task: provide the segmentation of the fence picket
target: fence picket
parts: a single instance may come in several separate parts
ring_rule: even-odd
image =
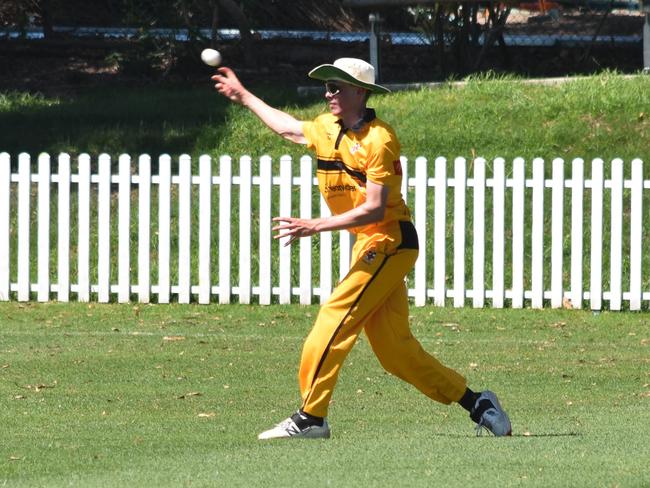
[[[571,299],[571,306],[574,308],[582,308],[583,294],[583,236],[584,218],[583,209],[584,187],[584,161],[581,159],[574,159],[572,163],[571,196],[571,289],[570,293]]]
[[[90,280],[90,208],[91,162],[89,154],[81,154],[78,159],[78,239],[77,243],[78,261],[77,272],[78,283],[76,289],[79,302],[89,302],[91,289]]]
[[[97,299],[99,303],[108,303],[110,299],[111,285],[110,280],[111,254],[110,247],[111,241],[110,237],[111,231],[111,157],[107,154],[101,154],[98,159],[98,173],[99,179],[97,193],[98,200],[97,205],[97,217],[98,221],[97,230],[98,239],[97,246]]]
[[[251,242],[252,198],[252,162],[250,156],[245,156],[240,159],[240,187],[239,210],[240,214],[239,223],[239,303],[246,304],[251,303],[251,294],[252,290],[251,277],[252,260],[251,255],[252,246]]]
[[[199,223],[198,275],[199,282],[198,301],[201,305],[210,303],[211,295],[211,256],[210,249],[211,245],[212,205],[212,159],[206,155],[202,155],[199,160],[199,209],[198,213]]]
[[[405,156],[400,157],[400,161],[402,173],[402,178],[401,191],[402,197],[407,205],[408,206],[409,197],[408,193],[409,179],[409,169],[408,160]]]
[[[513,163],[512,218],[512,291],[511,299],[513,308],[522,308],[524,304],[524,237],[525,183],[525,162],[523,158],[516,158]]]
[[[279,239],[279,300],[280,304],[289,304],[291,301],[292,288],[291,290],[291,246],[287,244],[290,238],[286,237]],[[280,217],[288,217],[292,216],[292,162],[289,156],[283,156],[280,160]]]
[[[623,220],[623,161],[620,159],[614,159],[611,164],[611,204],[610,209],[611,213],[610,230],[610,310],[620,310],[622,303],[622,238],[623,228],[622,224]]]
[[[231,226],[232,180],[232,160],[230,156],[222,156],[220,159],[220,170],[219,178],[220,182],[219,191],[219,256],[218,260],[219,266],[219,304],[230,304],[231,280],[231,261],[230,257],[231,241]]]
[[[532,198],[531,260],[531,304],[532,308],[542,308],[544,296],[544,192],[545,187],[544,174],[545,168],[544,161],[539,158],[533,159]]]
[[[643,229],[642,225],[643,221],[643,162],[639,159],[632,160],[631,176],[630,225],[630,310],[636,311],[641,309],[642,297],[642,257]]]
[[[564,161],[558,158],[553,161],[552,183],[551,226],[551,308],[559,308],[563,306],[564,293],[563,286],[563,254],[564,232]]]
[[[141,155],[139,159],[138,170],[138,277],[138,301],[141,303],[150,303],[151,281],[150,275],[151,271],[150,259],[151,251],[150,245],[151,237],[151,158],[147,155]]]
[[[434,304],[438,306],[444,306],[446,297],[446,217],[447,179],[447,162],[445,158],[440,157],[435,160],[434,193],[434,271],[434,285],[433,290],[434,300]]]
[[[415,225],[419,241],[423,243],[427,243],[427,195],[428,191],[427,180],[427,160],[423,157],[418,157],[415,162],[415,176],[414,217]],[[415,294],[415,302],[416,306],[421,306],[425,305],[427,297],[427,279],[426,275],[427,257],[427,249],[425,244],[420,249],[418,257],[415,266],[414,280]]]
[[[330,295],[332,290],[332,246],[333,240],[331,231],[329,231],[320,233],[320,265],[319,269],[320,275],[320,303],[322,304],[326,302]],[[322,195],[320,198],[320,217],[328,217],[332,215]]]
[[[31,200],[31,160],[28,154],[24,153],[19,155],[18,180],[18,198],[17,202],[18,222],[18,233],[17,256],[18,259],[17,270],[18,301],[28,301],[30,297],[30,226]]]
[[[131,159],[129,155],[123,154],[119,156],[118,179],[119,177],[118,190],[118,299],[118,303],[127,303],[130,299],[130,245],[131,241],[130,237],[131,195]]]
[[[592,204],[591,213],[591,243],[590,266],[590,305],[592,310],[600,310],[602,305],[602,251],[603,217],[603,195],[604,191],[603,162],[601,159],[593,159],[592,164],[591,187]]]
[[[466,159],[458,157],[454,163],[454,238],[453,242],[454,250],[453,265],[454,273],[453,283],[454,291],[454,298],[453,302],[455,307],[460,307],[464,306],[465,300],[465,249],[466,209],[466,188],[467,178]]]
[[[11,190],[11,160],[9,154],[4,152],[0,154],[0,301],[7,301],[10,299],[11,280],[10,270],[11,262],[10,230]]]
[[[259,298],[260,304],[266,305],[271,303],[272,297],[272,275],[271,271],[272,253],[272,215],[271,211],[272,207],[272,160],[270,156],[263,156],[260,161],[260,193],[259,204],[260,226],[259,255]]]
[[[299,267],[300,271],[299,280],[299,298],[300,304],[305,305],[311,304],[312,294],[312,237],[306,237],[299,240]],[[312,216],[312,191],[313,185],[312,181],[313,177],[312,160],[309,156],[303,156],[300,161],[300,218],[309,220]]]
[[[170,244],[171,240],[171,157],[168,155],[160,155],[159,162],[158,195],[159,204],[158,235],[158,285],[157,290],[159,303],[169,303],[171,290],[170,268],[171,260]]]
[[[44,303],[50,299],[50,268],[49,264],[50,252],[50,199],[51,167],[49,154],[41,153],[38,159],[38,200],[37,207],[38,211],[37,260],[37,300]]]
[[[70,194],[71,174],[70,155],[63,153],[58,157],[58,171],[57,232],[57,300],[61,302],[68,302],[70,291]]]
[[[485,186],[486,182],[485,173],[486,160],[482,158],[478,158],[474,162],[473,187],[473,242],[472,246],[473,252],[473,266],[472,275],[473,297],[472,303],[474,308],[483,308],[485,297]]]
[[[179,303],[189,303],[191,298],[191,186],[192,182],[191,165],[191,160],[189,155],[181,155],[179,159],[178,208],[178,223],[179,227],[178,240],[178,299]]]
[[[506,186],[505,171],[505,161],[502,157],[494,160],[493,169],[493,230],[492,235],[493,241],[492,264],[492,306],[495,308],[503,308],[505,295],[505,191]]]

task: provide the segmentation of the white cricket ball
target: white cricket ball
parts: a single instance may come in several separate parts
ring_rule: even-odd
[[[204,49],[201,53],[201,58],[204,63],[209,66],[216,67],[220,65],[222,58],[220,53],[216,50],[208,48],[209,49]]]

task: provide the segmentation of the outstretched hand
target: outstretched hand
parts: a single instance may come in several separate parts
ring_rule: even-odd
[[[279,224],[272,228],[278,233],[273,237],[276,239],[280,239],[285,237],[289,237],[288,241],[283,246],[288,246],[297,239],[303,237],[307,237],[318,233],[317,226],[318,219],[304,219],[289,217],[277,217],[272,220]]]
[[[225,67],[218,68],[218,73],[211,77],[212,80],[216,82],[215,87],[217,91],[235,103],[242,104],[244,96],[248,93],[232,69]]]

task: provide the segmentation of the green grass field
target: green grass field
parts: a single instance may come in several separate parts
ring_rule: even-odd
[[[329,414],[333,435],[331,440],[258,442],[256,434],[284,418],[297,407],[296,371],[302,342],[317,313],[317,307],[283,306],[171,306],[1,303],[0,308],[0,486],[24,487],[95,486],[275,486],[432,486],[641,487],[650,485],[647,463],[650,455],[650,328],[645,314],[574,311],[491,310],[412,308],[412,328],[427,350],[465,375],[474,389],[489,387],[497,391],[513,422],[513,438],[475,437],[471,421],[460,407],[434,404],[409,386],[383,372],[363,336],[346,362]]]

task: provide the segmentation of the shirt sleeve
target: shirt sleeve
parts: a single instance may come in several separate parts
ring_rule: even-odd
[[[316,141],[318,140],[317,131],[318,130],[316,121],[304,121],[302,126],[303,134],[305,138],[307,144],[306,145],[308,149],[312,150],[316,150]]]
[[[366,174],[368,179],[374,183],[384,186],[390,186],[401,185],[402,170],[401,166],[399,145],[394,138],[389,137],[381,143],[374,147],[368,157],[366,164]]]

